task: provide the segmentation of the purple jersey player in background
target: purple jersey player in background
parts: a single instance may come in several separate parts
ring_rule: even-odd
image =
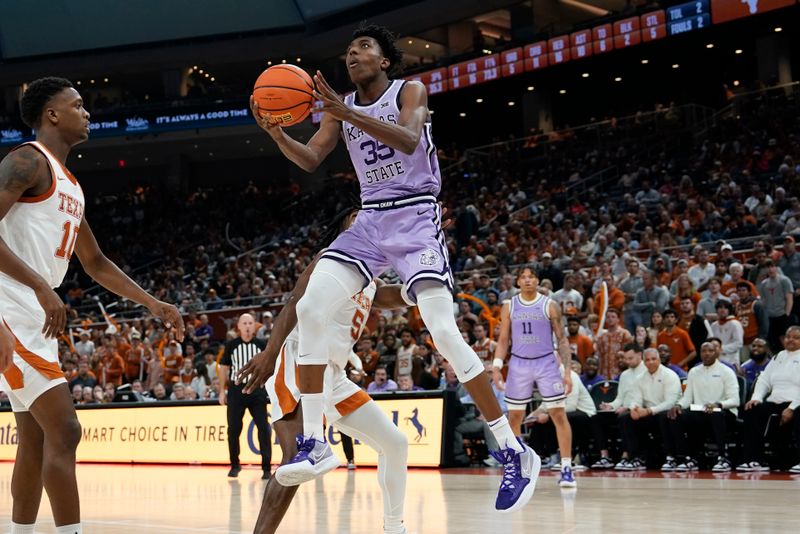
[[[560,305],[538,292],[538,278],[533,267],[525,266],[520,270],[517,281],[521,292],[510,300],[502,303],[500,333],[495,355],[494,365],[495,381],[499,386],[502,381],[501,371],[511,342],[511,355],[505,388],[505,399],[509,412],[508,418],[513,431],[518,434],[528,404],[533,398],[534,383],[536,384],[556,430],[561,456],[561,475],[559,486],[567,488],[576,487],[572,471],[571,458],[572,435],[565,408],[565,401],[572,388],[570,373],[571,349],[563,331]],[[554,336],[560,358],[554,352]]]
[[[431,127],[425,86],[418,82],[392,79],[401,65],[402,55],[395,45],[395,37],[383,27],[371,26],[357,28],[345,53],[346,68],[357,90],[343,102],[319,72],[314,76],[317,97],[323,102],[323,116],[319,131],[305,144],[295,141],[267,117],[261,118],[257,104],[251,99],[251,107],[258,123],[276,142],[282,153],[304,170],[312,173],[335,147],[340,137],[344,139],[360,182],[362,207],[354,224],[331,244],[316,266],[305,293],[297,305],[300,342],[298,359],[304,435],[298,437],[298,454],[275,472],[278,483],[296,486],[335,467],[333,452],[324,440],[322,420],[323,404],[323,374],[330,357],[326,340],[328,318],[373,279],[392,267],[404,282],[403,298],[411,305],[416,305],[437,347],[452,366],[490,426],[501,448],[496,454],[504,465],[504,475],[494,508],[507,513],[523,506],[532,496],[540,464],[538,456],[514,435],[497,401],[479,358],[463,339],[452,316],[452,280],[436,197],[441,185],[436,151],[431,138]],[[385,532],[406,532],[403,526],[384,525]]]

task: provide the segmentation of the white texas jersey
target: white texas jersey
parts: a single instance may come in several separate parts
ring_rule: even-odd
[[[362,291],[349,299],[346,304],[336,311],[330,321],[326,335],[329,339],[329,359],[345,359],[351,353],[353,346],[360,337],[366,324],[377,289],[377,285],[374,280],[362,290]],[[299,341],[298,327],[296,326],[288,336],[287,340]]]
[[[15,150],[23,146],[31,146],[43,154],[48,162],[52,178],[51,188],[45,193],[36,197],[20,198],[0,222],[0,236],[14,253],[33,270],[40,275],[54,288],[60,286],[64,279],[75,244],[83,216],[85,203],[83,191],[75,178],[40,142],[30,142],[19,146]],[[15,288],[19,289],[28,288],[0,272],[0,285],[6,289]]]

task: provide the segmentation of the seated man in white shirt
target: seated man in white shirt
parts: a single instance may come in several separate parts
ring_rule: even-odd
[[[591,432],[591,419],[596,413],[596,407],[587,389],[581,381],[579,376],[574,370],[570,370],[573,383],[572,391],[567,395],[565,409],[568,421],[572,429],[572,436],[573,456],[577,451],[586,452]],[[534,425],[531,434],[531,447],[538,451],[545,451],[546,455],[558,450],[555,427],[551,420],[546,408],[543,404],[525,418],[525,423]],[[560,461],[551,467],[561,466]]]
[[[636,380],[628,403],[629,412],[620,418],[620,426],[624,444],[630,459],[620,461],[614,469],[625,471],[637,471],[646,469],[646,462],[640,458],[640,442],[651,433],[663,437],[668,436],[667,413],[678,401],[681,395],[681,384],[677,374],[661,364],[660,356],[657,349],[649,348],[644,351],[644,365],[648,371]]]
[[[715,343],[705,342],[701,347],[701,356],[702,364],[691,369],[688,376],[684,393],[677,405],[669,411],[669,437],[671,441],[667,448],[674,452],[674,456],[668,456],[661,471],[693,471],[699,469],[695,459],[702,455],[704,438],[710,429],[719,452],[717,462],[711,470],[715,472],[727,472],[732,469],[726,453],[726,431],[735,424],[737,409],[740,403],[739,386],[734,371],[719,361],[720,350]]]
[[[719,338],[722,343],[722,348],[720,359],[738,369],[741,363],[740,354],[743,344],[743,327],[740,321],[736,318],[734,306],[731,302],[723,300],[718,300],[716,306],[718,320],[714,322],[711,326],[713,336]]]
[[[600,459],[592,465],[592,469],[608,469],[613,468],[615,464],[610,460],[608,435],[619,428],[619,418],[628,412],[627,406],[631,402],[633,389],[638,378],[647,372],[642,360],[642,348],[635,343],[630,343],[624,346],[624,359],[627,369],[620,375],[616,398],[610,403],[601,403],[599,412],[591,419],[596,448],[599,449]],[[623,451],[623,459],[627,458],[627,452]]]
[[[754,472],[770,471],[770,467],[763,464],[763,444],[766,433],[782,427],[793,431],[797,450],[800,450],[800,415],[794,414],[800,404],[800,326],[792,326],[787,329],[784,340],[785,349],[773,358],[757,379],[751,400],[744,405],[744,463],[736,467],[737,471]],[[800,475],[800,463],[791,468],[790,472]],[[771,440],[772,444],[782,440]]]

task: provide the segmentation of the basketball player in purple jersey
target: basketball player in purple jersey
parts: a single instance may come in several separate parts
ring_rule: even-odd
[[[488,422],[501,448],[498,455],[506,468],[495,506],[498,511],[509,512],[522,507],[531,498],[540,461],[537,455],[514,435],[499,406],[479,358],[460,335],[452,313],[452,279],[441,224],[441,210],[436,201],[441,185],[438,161],[432,140],[426,90],[422,83],[390,78],[400,66],[402,54],[394,45],[394,36],[385,28],[370,26],[357,29],[346,51],[347,70],[357,91],[342,101],[318,71],[314,78],[324,113],[319,130],[305,145],[292,139],[267,116],[261,118],[257,104],[251,99],[253,114],[260,126],[271,136],[286,157],[308,172],[314,171],[343,137],[360,182],[362,207],[354,224],[337,238],[322,255],[297,306],[300,340],[298,366],[304,429],[295,458],[276,471],[276,478],[282,485],[296,485],[323,474],[333,453],[324,439],[322,420],[323,406],[323,374],[329,360],[343,356],[329,353],[325,333],[331,313],[389,268],[393,268],[404,282],[403,296],[409,305],[417,305],[437,347],[452,366]]]
[[[561,487],[576,487],[571,467],[571,429],[565,412],[565,401],[572,388],[570,373],[571,350],[567,339],[563,334],[561,310],[556,302],[538,292],[538,278],[533,267],[525,266],[519,273],[517,282],[522,292],[502,304],[500,332],[494,363],[495,380],[498,384],[502,379],[501,371],[511,342],[511,354],[505,390],[505,399],[509,412],[508,421],[515,432],[519,432],[527,404],[532,400],[534,383],[536,383],[546,408],[555,426],[561,454],[561,477],[559,483]],[[559,358],[554,353],[553,335],[557,342]],[[564,368],[563,377],[561,370],[562,363]]]

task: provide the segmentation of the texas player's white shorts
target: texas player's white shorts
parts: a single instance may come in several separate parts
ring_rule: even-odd
[[[272,421],[276,422],[294,411],[300,399],[300,393],[297,383],[297,366],[298,342],[297,337],[289,336],[281,348],[276,364],[276,372],[266,381],[266,389],[270,400]],[[329,425],[339,419],[352,413],[371,400],[370,396],[347,378],[345,370],[330,361],[324,373],[324,414]]]
[[[36,399],[51,388],[67,382],[58,363],[58,342],[54,339],[46,339],[42,333],[44,321],[44,312],[38,302],[33,291],[26,287],[15,287],[4,279],[0,288],[0,316],[8,329],[14,337],[15,347],[12,364],[0,377],[0,389],[7,393],[14,412],[27,412]]]

